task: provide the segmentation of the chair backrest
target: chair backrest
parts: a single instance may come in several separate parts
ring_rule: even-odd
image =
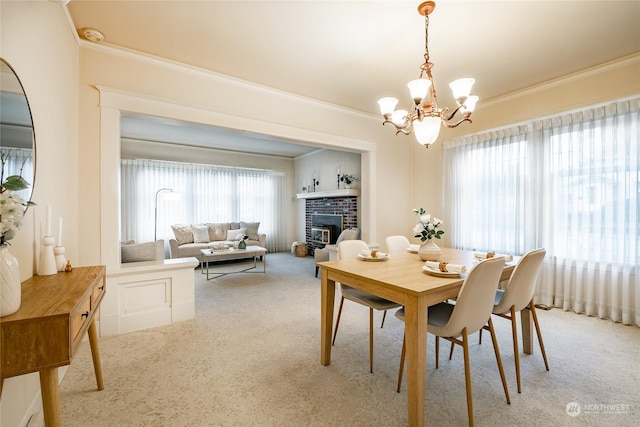
[[[395,235],[393,236],[388,236],[386,239],[386,244],[388,253],[396,253],[405,252],[410,245],[410,241],[405,236],[399,235]]]
[[[507,286],[500,302],[494,307],[493,312],[497,314],[503,314],[508,312],[513,305],[515,310],[519,311],[526,307],[532,299],[538,274],[546,254],[546,249],[540,248],[529,252],[522,256],[515,268],[510,278]]]
[[[443,335],[450,336],[458,336],[466,326],[468,334],[474,333],[486,324],[491,315],[496,292],[501,274],[504,268],[505,261],[504,256],[481,261],[468,272],[457,298],[456,303],[448,323],[443,330]]]
[[[358,228],[353,228],[351,229],[344,229],[340,234],[336,240],[336,244],[338,244],[344,240],[358,240],[359,230]]]
[[[359,253],[363,250],[368,250],[369,248],[366,242],[359,240],[344,240],[338,244],[337,256],[338,260],[343,259],[349,259],[356,258]]]

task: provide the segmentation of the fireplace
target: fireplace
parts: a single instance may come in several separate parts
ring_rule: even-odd
[[[326,244],[335,244],[338,237],[342,231],[343,227],[343,219],[342,215],[332,214],[311,214],[311,241],[315,243]]]

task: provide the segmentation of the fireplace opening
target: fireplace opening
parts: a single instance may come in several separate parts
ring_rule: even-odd
[[[343,216],[336,214],[311,214],[311,241],[322,244],[335,244],[343,228]]]

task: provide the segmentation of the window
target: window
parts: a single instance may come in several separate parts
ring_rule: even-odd
[[[451,233],[453,246],[473,250],[493,250],[504,253],[520,254],[539,247],[546,247],[547,255],[536,294],[543,303],[638,325],[640,316],[634,295],[638,292],[640,256],[640,159],[638,122],[640,99],[633,99],[533,122],[526,125],[455,140],[445,145],[445,167],[444,194],[449,195],[447,216],[454,228]]]

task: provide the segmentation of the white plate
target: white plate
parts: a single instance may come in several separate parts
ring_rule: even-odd
[[[435,276],[446,277],[461,277],[460,273],[450,272],[443,272],[439,270],[433,269],[425,265],[422,267],[424,271]]]
[[[410,245],[407,249],[408,252],[413,253],[418,253],[418,252],[420,245]]]
[[[389,254],[385,254],[385,256],[373,258],[374,257],[365,256],[361,254],[359,254],[358,253],[357,258],[364,261],[374,261],[372,262],[381,261],[385,261],[389,259]]]

